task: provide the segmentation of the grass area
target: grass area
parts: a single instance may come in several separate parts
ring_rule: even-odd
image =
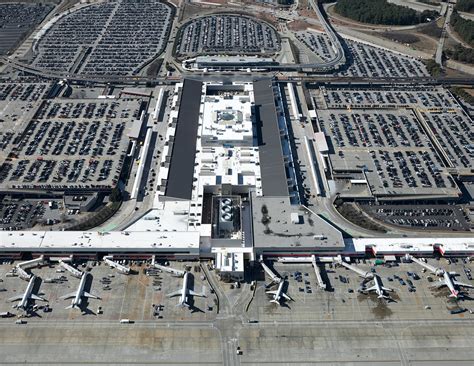
[[[463,88],[462,88],[458,86],[455,86],[450,88],[450,91],[458,97],[462,99],[467,103],[474,106],[474,95],[472,95],[472,90],[471,93],[470,93]]]
[[[385,31],[382,35],[386,38],[391,40],[394,41],[405,44],[411,44],[416,43],[420,41],[420,38],[415,35],[410,33],[406,33],[390,31]]]
[[[348,220],[356,225],[366,229],[383,233],[386,233],[386,231],[383,227],[366,216],[354,203],[350,203],[344,202],[344,203],[337,205],[336,208],[340,214]]]
[[[433,38],[437,40],[441,37],[442,33],[442,29],[437,22],[432,22],[418,28],[417,31],[428,36]]]
[[[163,62],[163,58],[159,58],[155,60],[148,66],[146,73],[148,78],[149,77],[156,77],[158,73],[159,72]]]
[[[432,76],[437,77],[441,75],[442,74],[442,70],[440,66],[432,59],[428,60],[426,60],[425,63],[427,70]]]

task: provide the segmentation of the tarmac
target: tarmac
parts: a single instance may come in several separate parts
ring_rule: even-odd
[[[49,300],[52,311],[44,314],[40,308],[36,315],[25,319],[27,324],[15,324],[15,318],[0,319],[0,353],[3,357],[2,364],[21,364],[76,365],[82,364],[119,365],[156,364],[179,365],[201,364],[236,365],[291,365],[471,365],[474,360],[474,316],[469,311],[472,305],[467,292],[465,300],[454,301],[446,297],[448,292],[431,290],[428,275],[436,281],[435,276],[422,272],[419,266],[413,263],[391,267],[379,266],[374,267],[385,286],[395,290],[389,294],[393,301],[383,303],[373,295],[366,295],[356,292],[362,279],[346,268],[325,266],[323,277],[328,285],[328,291],[318,289],[315,274],[310,264],[274,264],[275,271],[288,278],[287,293],[295,300],[278,305],[269,303],[265,290],[270,281],[258,267],[255,271],[254,292],[249,281],[236,290],[218,280],[216,273],[203,265],[200,270],[195,262],[172,262],[171,266],[180,269],[189,264],[194,280],[191,286],[198,293],[203,288],[208,297],[194,299],[194,309],[176,308],[177,298],[169,299],[164,295],[181,287],[181,279],[160,273],[161,280],[143,274],[144,265],[131,267],[138,273],[125,276],[103,264],[90,267],[92,276],[89,291],[100,296],[101,300],[90,299],[86,314],[76,310],[64,310],[70,300],[59,300],[60,296],[75,289],[80,281],[66,273],[56,273],[56,267],[31,269],[33,273],[43,279],[38,292]],[[1,287],[7,290],[0,293],[0,311],[13,311],[6,299],[25,290],[27,283],[19,278],[5,277],[12,265],[4,264],[0,266]],[[430,260],[431,264],[460,273],[459,281],[469,283],[462,266],[472,269],[472,264],[459,262],[450,265],[442,259],[438,262]],[[407,281],[407,272],[416,272],[420,279],[412,280],[417,292],[411,292],[396,280],[388,282],[388,277],[399,276]],[[69,280],[62,284],[45,283],[44,279],[64,274]],[[153,315],[152,303],[165,305],[160,318]],[[102,277],[109,277],[111,290],[103,290]],[[448,311],[461,307],[467,309],[464,313],[453,315]],[[360,263],[358,267],[369,272],[373,265]],[[302,283],[294,279],[294,271],[302,272]],[[129,318],[133,323],[121,324],[120,319]],[[311,294],[298,289],[311,287]],[[97,314],[98,306],[102,306],[103,314]],[[237,355],[237,346],[243,351]]]

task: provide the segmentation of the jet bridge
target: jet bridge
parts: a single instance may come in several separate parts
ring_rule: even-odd
[[[405,257],[408,260],[410,260],[420,265],[432,273],[440,277],[444,275],[445,270],[441,268],[437,268],[427,263],[426,263],[420,259],[416,258],[409,254],[406,254]]]
[[[346,262],[339,256],[339,257],[334,259],[334,262],[343,266],[348,269],[353,270],[351,271],[355,272],[361,277],[365,279],[370,280],[374,278],[374,273],[364,271]]]
[[[115,268],[116,268],[118,272],[124,274],[128,275],[129,274],[131,269],[128,267],[120,264],[112,260],[113,258],[113,256],[104,256],[103,258],[105,263],[109,265],[110,267]]]
[[[70,273],[75,277],[81,279],[83,274],[83,272],[77,269],[71,265],[67,263],[61,259],[58,260],[60,266]]]
[[[317,265],[317,261],[315,255],[312,255],[311,260],[315,273],[317,280],[318,284],[320,288],[325,290],[326,289],[326,285],[323,280],[321,274],[321,270],[319,266]]]
[[[44,255],[41,255],[40,257],[27,261],[19,263],[15,267],[19,277],[24,280],[29,282],[32,277],[32,275],[27,272],[26,273],[26,269],[30,269],[39,266],[44,265],[47,261],[44,257]]]
[[[278,283],[282,282],[282,279],[277,275],[266,265],[262,259],[261,259],[260,263],[262,266],[264,270],[271,278],[273,282]]]

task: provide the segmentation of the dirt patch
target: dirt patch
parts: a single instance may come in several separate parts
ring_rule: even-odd
[[[312,25],[303,20],[297,20],[289,23],[288,24],[288,29],[292,31],[303,31],[310,27],[312,27]]]

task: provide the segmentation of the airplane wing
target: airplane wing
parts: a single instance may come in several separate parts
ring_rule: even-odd
[[[382,286],[381,289],[388,292],[392,292],[395,290],[388,288]]]
[[[458,286],[463,287],[474,288],[474,286],[472,285],[463,283],[456,280],[453,280],[453,284],[457,285]]]
[[[193,296],[200,297],[205,297],[207,296],[203,293],[197,293],[191,290],[188,290],[188,293]]]
[[[76,294],[74,291],[73,293],[71,293],[61,296],[60,299],[63,300],[71,298],[73,298],[77,295]]]
[[[276,295],[278,291],[267,291],[266,294]]]
[[[177,290],[167,295],[167,297],[172,297],[181,295],[181,290]]]
[[[434,284],[429,287],[433,288],[440,288],[447,285],[446,284],[443,280],[443,282],[441,282]]]
[[[290,301],[292,301],[291,296],[290,298],[287,294],[283,293],[282,292],[282,296],[286,299]]]
[[[88,298],[101,299],[98,296],[94,295],[84,291],[83,294],[83,296]]]
[[[375,285],[371,287],[365,289],[364,291],[376,291],[377,289]]]
[[[33,294],[31,294],[30,297],[32,299],[40,301],[47,301],[47,300],[37,295]]]
[[[8,301],[13,302],[13,301],[17,301],[22,299],[22,298],[21,294],[20,296],[15,296],[8,299]]]

